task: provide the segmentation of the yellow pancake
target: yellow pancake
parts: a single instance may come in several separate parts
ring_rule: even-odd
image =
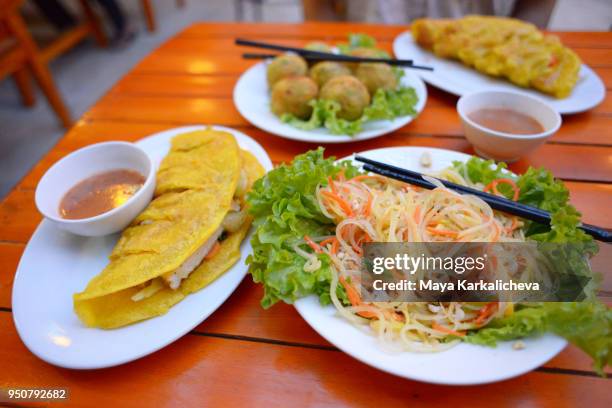
[[[162,274],[147,273],[147,268],[159,264],[159,260],[152,260],[165,251],[164,240],[157,236],[162,235],[179,241],[168,241],[169,247],[179,247],[185,238],[181,233],[197,234],[198,223],[183,220],[177,221],[176,214],[197,217],[197,213],[204,209],[200,206],[207,202],[215,202],[215,198],[210,196],[210,185],[205,183],[206,190],[190,190],[178,193],[167,193],[155,199],[151,204],[135,221],[154,220],[151,225],[157,225],[158,231],[150,230],[146,235],[130,227],[125,231],[111,256],[112,261],[102,274],[92,280],[85,292],[75,295],[74,303],[76,313],[87,326],[108,329],[119,327],[163,314],[186,296],[205,287],[230,268],[240,257],[239,247],[250,227],[250,220],[237,231],[229,235],[220,245],[220,250],[211,258],[206,260],[185,279],[177,290],[173,290],[166,286],[152,296],[137,302],[130,298],[142,289],[140,285]],[[248,176],[248,189],[253,182],[264,174],[264,169],[250,153],[240,150],[240,161]],[[135,280],[125,274],[151,277],[134,284]],[[104,273],[113,275],[113,279],[99,279]],[[215,230],[221,222],[227,211],[226,209],[219,221],[215,220]],[[170,271],[176,268],[163,267],[163,270]],[[132,238],[131,234],[143,239],[137,240]],[[144,252],[145,247],[154,253]],[[186,198],[182,195],[196,196]],[[90,288],[97,278],[95,286]]]
[[[235,177],[237,182],[236,164],[239,160],[239,149],[235,139],[230,133],[211,129],[207,129],[187,133],[177,136],[172,139],[171,151],[163,160],[158,170],[155,194],[156,196],[172,191],[181,191],[187,189],[195,189],[218,188],[220,183],[225,183]]]
[[[581,63],[579,57],[571,50],[563,45],[556,36],[543,34],[532,24],[515,19],[490,16],[467,16],[459,19],[417,19],[412,25],[413,36],[419,45],[432,51],[439,57],[457,59],[463,63],[491,76],[504,77],[515,84],[524,87],[530,87],[562,99],[569,95],[577,82]]]

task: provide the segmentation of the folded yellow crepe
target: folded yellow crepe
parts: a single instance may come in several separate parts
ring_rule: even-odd
[[[510,18],[472,15],[457,19],[418,19],[412,23],[412,32],[416,42],[421,46],[430,50],[439,57],[455,59],[488,75],[505,78],[517,85],[536,89],[561,99],[570,95],[579,78],[581,60],[572,50],[564,46],[556,36],[541,33],[533,24]]]
[[[162,162],[158,171],[155,198],[124,232],[110,255],[110,262],[100,274],[92,279],[84,291],[74,295],[74,309],[85,325],[107,329],[119,327],[166,313],[175,304],[191,293],[200,290],[230,268],[240,257],[239,247],[249,229],[251,220],[246,211],[244,195],[255,180],[263,175],[264,170],[251,154],[239,148],[233,136],[226,132],[208,129],[179,135],[172,140],[171,150]]]

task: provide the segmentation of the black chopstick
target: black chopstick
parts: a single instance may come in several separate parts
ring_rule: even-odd
[[[240,45],[286,52],[293,52],[307,59],[328,60],[347,62],[353,62],[357,63],[362,62],[380,62],[393,65],[433,71],[432,67],[414,65],[412,60],[405,60],[378,58],[372,58],[358,57],[306,49],[302,48],[285,46],[237,38],[235,41],[235,45]]]
[[[286,46],[262,42],[247,40],[238,38],[234,40],[236,45],[248,46],[256,48],[260,48],[273,50],[285,52],[292,52],[302,56],[307,55],[311,56],[316,55],[323,57],[337,56],[338,54],[314,50],[311,50],[303,48]],[[412,63],[412,60],[401,60],[407,63]],[[358,57],[350,57],[353,58],[358,59]]]
[[[409,60],[397,60],[381,58],[367,58],[355,57],[338,54],[314,55],[316,54],[305,54],[301,56],[308,61],[327,61],[348,62],[361,63],[359,62],[378,63],[385,63],[391,65],[414,69],[433,70],[433,67],[415,65]],[[269,59],[277,57],[282,54],[249,53],[245,53],[241,56],[246,59]]]
[[[251,47],[267,49],[285,52],[292,52],[301,55],[335,55],[330,53],[313,50],[304,49],[304,48],[284,46],[280,45],[261,42],[248,40],[238,38],[234,40],[236,45],[249,46]]]
[[[248,59],[273,59],[283,54],[276,54],[256,53],[243,53],[241,58]]]
[[[440,179],[439,180],[445,187],[467,194],[475,195],[484,200],[494,200],[502,202],[506,205],[520,205],[527,207],[534,212],[540,213],[543,216],[548,216],[549,213],[536,207],[533,207],[518,203],[503,197],[487,193],[483,191],[472,188]],[[388,169],[396,173],[416,179],[423,180],[423,176],[421,173],[373,160],[362,156],[356,155],[355,160],[360,162],[369,164],[373,166]]]
[[[490,205],[493,209],[515,215],[525,219],[545,224],[550,224],[551,220],[550,213],[538,208],[519,203],[505,198],[467,187],[456,184],[445,180],[437,179],[447,188],[463,193],[477,196]],[[425,179],[422,174],[398,167],[382,163],[360,156],[356,156],[354,160],[366,163],[363,167],[364,170],[428,189],[432,189],[437,186]],[[604,242],[612,242],[612,232],[599,227],[587,224],[582,224],[580,228],[597,240]]]

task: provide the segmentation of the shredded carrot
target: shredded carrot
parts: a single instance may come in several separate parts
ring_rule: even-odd
[[[416,206],[413,217],[414,221],[414,222],[418,224],[420,216],[420,210],[421,210],[420,206]]]
[[[372,239],[368,233],[364,232],[357,240],[356,244],[360,246],[363,245],[365,243],[372,242]]]
[[[335,255],[337,252],[339,243],[337,238],[335,237],[330,237],[321,242],[320,245],[322,247],[326,245],[331,244],[331,253]]]
[[[384,177],[377,175],[362,174],[354,177],[348,181],[360,181],[369,179],[381,181],[381,182],[385,183],[388,181]]]
[[[339,247],[339,243],[338,239],[335,239],[332,244],[332,246],[331,253],[335,255],[338,251]]]
[[[359,247],[357,243],[351,243],[351,246],[355,252],[359,255],[362,255],[363,253],[362,249]]]
[[[308,236],[306,234],[304,237],[305,242],[316,252],[314,253],[322,253],[321,247]]]
[[[322,194],[328,198],[329,198],[333,200],[340,205],[340,206],[342,210],[347,216],[348,217],[352,217],[353,213],[352,209],[348,203],[337,194],[333,192],[324,190],[322,190],[321,193]]]
[[[356,313],[358,314],[358,315],[365,318],[372,319],[377,318],[378,316],[376,313],[367,311],[361,311]]]
[[[363,211],[363,215],[364,217],[368,217],[370,215],[371,211],[372,203],[373,199],[373,195],[370,193],[368,193],[368,198],[365,206]]]
[[[479,325],[483,324],[486,320],[488,318],[496,311],[498,307],[498,303],[496,302],[491,302],[486,305],[480,309],[479,314],[475,319],[475,323]]]
[[[493,238],[492,237],[492,242],[497,242],[499,239],[501,231],[500,230],[499,226],[495,223],[493,224],[495,227],[495,234]]]
[[[512,233],[518,226],[518,219],[515,215],[515,217],[512,217],[512,223],[510,227],[506,228],[506,232],[508,233]]]
[[[206,256],[205,255],[204,259],[207,260],[215,256],[219,251],[221,247],[220,243],[217,240],[213,246]]]
[[[332,192],[336,194],[337,194],[337,190],[334,182],[331,177],[330,175],[328,178],[328,185],[329,185]]]
[[[361,300],[359,295],[355,289],[350,285],[346,281],[343,276],[339,276],[339,281],[345,289],[347,296],[349,300],[353,306],[357,306],[361,305]],[[374,318],[378,316],[372,312],[362,311],[357,313],[359,315],[365,318]]]
[[[349,300],[353,306],[358,306],[361,302],[360,296],[357,292],[352,286],[348,284],[343,276],[339,276],[339,282],[341,283],[345,290],[347,294],[347,296]]]
[[[322,241],[321,241],[319,245],[323,247],[324,246],[328,244],[332,244],[335,239],[336,241],[336,237],[331,237],[326,239]]]
[[[436,330],[437,331],[449,334],[460,337],[464,337],[466,333],[462,332],[456,331],[446,327],[442,326],[435,322],[433,322],[432,325],[432,329]]]
[[[520,188],[516,184],[514,181],[508,178],[502,178],[494,180],[490,183],[484,188],[484,192],[492,191],[495,195],[501,195],[496,186],[501,183],[509,184],[513,190],[513,196],[512,200],[517,201],[519,197],[520,192]]]
[[[405,317],[403,314],[396,312],[392,312],[388,310],[385,311],[385,316],[399,322],[405,322]]]
[[[364,242],[372,242],[372,239],[365,231],[361,236],[355,240],[351,240],[345,235],[345,231],[349,228],[354,227],[350,224],[346,224],[340,232],[340,235],[348,242],[350,242],[352,248],[357,254],[362,255],[363,251],[360,245]]]
[[[437,229],[429,227],[427,227],[427,231],[431,234],[436,235],[446,236],[451,238],[455,238],[458,236],[458,232],[454,231]]]

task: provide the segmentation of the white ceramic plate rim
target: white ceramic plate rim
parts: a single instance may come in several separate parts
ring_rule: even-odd
[[[330,305],[324,307],[320,305],[317,297],[312,296],[295,301],[295,308],[311,327],[329,342],[356,359],[379,370],[405,378],[424,382],[451,385],[470,385],[490,383],[507,379],[526,373],[540,366],[558,354],[568,344],[564,339],[550,334],[537,338],[522,339],[526,346],[524,350],[517,351],[512,348],[513,341],[501,342],[496,348],[492,348],[462,343],[448,350],[437,353],[390,353],[382,349],[375,336],[354,326],[345,319],[337,315],[335,307]],[[450,165],[453,160],[464,161],[472,157],[463,153],[427,147],[392,147],[366,151],[359,154],[370,158],[422,172],[435,171]],[[432,158],[433,165],[431,169],[420,167],[419,160],[423,152],[428,152]]]
[[[537,98],[549,104],[561,114],[573,114],[589,110],[601,103],[605,97],[605,85],[599,76],[589,67],[585,64],[582,65],[579,80],[571,95],[566,98],[560,99],[549,96],[538,91],[519,87],[506,80],[494,78],[481,73],[456,61],[440,58],[419,46],[414,42],[411,32],[407,31],[394,38],[393,49],[397,58],[406,58],[413,59],[420,64],[427,65],[434,67],[434,71],[415,71],[415,73],[428,83],[447,92],[460,96],[473,92],[491,88],[525,93]],[[451,76],[457,78],[456,82],[451,80]]]
[[[95,238],[76,237],[53,226],[49,221],[43,220],[29,241],[18,266],[13,285],[12,305],[14,322],[21,339],[31,352],[48,363],[62,367],[76,369],[94,369],[115,366],[135,360],[157,351],[186,334],[212,314],[231,294],[243,279],[247,272],[245,260],[251,250],[249,233],[241,245],[241,259],[223,275],[202,290],[190,295],[173,307],[164,315],[115,330],[85,329],[72,310],[72,298],[64,299],[61,293],[52,290],[52,285],[43,289],[44,281],[38,285],[28,285],[40,278],[43,251],[68,250],[60,247],[54,248],[48,246],[68,240],[79,244],[75,252],[70,254],[75,263],[85,262],[86,269],[88,260],[79,259],[79,248],[84,248],[93,243],[94,248],[105,238],[111,249],[118,236]],[[136,144],[149,154],[157,167],[168,150],[170,139],[177,134],[204,128],[198,125],[176,128],[160,132],[140,140]],[[251,152],[268,172],[272,168],[272,163],[264,149],[253,139],[239,131],[219,126],[211,126],[216,129],[228,131],[235,136],[241,148]],[[81,291],[90,278],[101,270],[86,271],[89,276],[81,278],[81,287],[70,281],[64,282],[70,294]],[[53,305],[66,302],[61,310],[50,312],[58,315],[46,316],[40,305]],[[52,340],[58,336],[63,341],[70,340],[73,348],[55,345]],[[106,254],[95,254],[96,262],[105,264]],[[52,268],[52,262],[45,265]],[[43,294],[44,298],[40,298],[37,294]]]
[[[342,135],[332,135],[325,128],[320,128],[309,131],[299,129],[284,123],[269,110],[269,96],[266,79],[266,62],[260,62],[251,67],[242,74],[235,86],[233,94],[234,104],[241,115],[249,122],[259,128],[275,135],[289,139],[314,143],[347,143],[375,138],[392,132],[408,124],[418,116],[425,106],[427,98],[427,89],[421,78],[406,69],[401,81],[404,86],[413,86],[419,99],[415,107],[416,115],[399,117],[392,120],[374,121],[365,124],[363,131],[354,136]]]

